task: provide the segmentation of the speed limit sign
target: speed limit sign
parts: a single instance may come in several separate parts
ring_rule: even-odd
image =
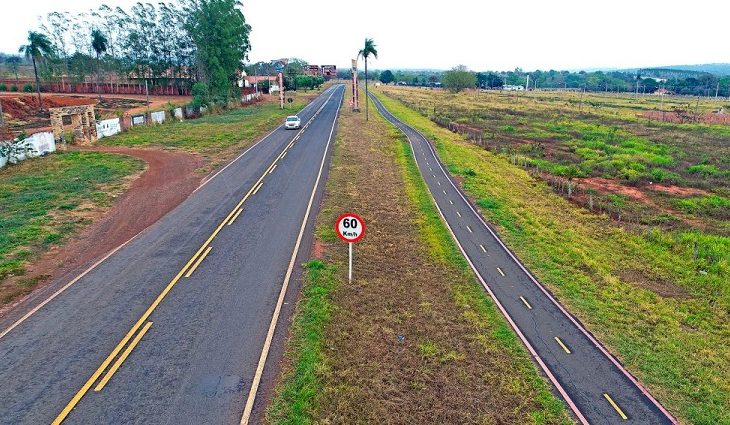
[[[337,234],[343,241],[352,243],[357,242],[365,235],[365,223],[359,216],[353,213],[346,213],[341,215],[340,215],[336,222],[335,227]]]
[[[335,230],[339,238],[348,243],[349,257],[348,278],[351,283],[352,280],[352,270],[353,248],[353,244],[361,239],[365,233],[365,223],[359,216],[353,213],[346,213],[339,216],[335,224]]]

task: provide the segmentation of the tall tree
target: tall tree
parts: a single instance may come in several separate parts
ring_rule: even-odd
[[[233,89],[250,48],[249,35],[251,28],[246,22],[243,14],[240,9],[242,5],[240,1],[234,0],[192,0],[186,27],[197,48],[198,65],[214,99],[226,103],[232,95],[239,96],[240,92],[236,93]]]
[[[101,78],[101,68],[100,64],[101,60],[101,55],[107,51],[108,44],[108,40],[104,33],[98,29],[93,29],[91,35],[91,44],[94,51],[96,55],[97,69],[97,91],[100,101],[101,99],[101,94],[99,90],[99,82]]]
[[[21,57],[19,56],[9,56],[5,61],[6,63],[14,74],[15,75],[16,83],[18,82],[18,72],[19,66],[22,61]]]
[[[38,61],[53,54],[53,49],[52,44],[48,38],[43,34],[38,32],[29,31],[28,36],[28,44],[22,45],[19,49],[19,53],[23,53],[28,58],[32,60],[36,84],[36,87],[39,104],[39,108],[42,107],[42,102],[40,92],[40,81],[38,76],[37,61]]]
[[[384,84],[389,84],[395,80],[395,78],[391,70],[384,70],[380,75],[380,81]]]
[[[442,78],[443,85],[451,92],[456,93],[464,89],[474,87],[477,81],[477,77],[473,73],[469,71],[467,67],[463,65],[459,65],[445,72]]]
[[[377,51],[376,46],[372,38],[365,38],[365,43],[363,48],[358,53],[358,57],[362,56],[364,60],[365,68],[365,89],[366,111],[366,122],[368,119],[368,109],[369,105],[368,100],[368,59],[371,55],[377,59],[378,52]]]

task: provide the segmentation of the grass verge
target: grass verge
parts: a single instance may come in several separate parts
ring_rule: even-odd
[[[308,263],[302,296],[296,308],[282,377],[267,415],[268,422],[280,424],[325,423],[571,423],[562,402],[555,398],[509,327],[474,278],[435,209],[403,137],[372,109],[370,122],[345,108],[342,112],[324,204],[317,220],[317,243],[325,250],[321,258]],[[335,237],[331,224],[338,214],[348,209],[359,213],[367,221],[369,233],[355,248],[355,279],[348,285],[346,277],[346,248]]]
[[[591,214],[553,193],[547,185],[535,180],[525,171],[508,163],[505,159],[468,143],[459,136],[437,126],[415,111],[390,98],[380,95],[381,100],[391,112],[422,132],[434,142],[441,158],[450,169],[463,177],[463,187],[480,207],[484,216],[497,225],[503,238],[538,278],[550,288],[557,296],[652,392],[661,402],[683,421],[699,424],[730,424],[730,381],[726,378],[730,365],[730,346],[726,343],[729,334],[730,291],[727,254],[730,250],[720,239],[711,243],[718,259],[708,263],[701,252],[692,254],[692,246],[702,246],[711,235],[685,233],[678,235],[650,232],[638,234],[615,225],[607,217]]]
[[[31,279],[12,284],[5,282],[7,277],[24,275],[26,264],[40,253],[61,242],[81,225],[87,224],[96,209],[109,206],[114,196],[121,191],[127,182],[124,178],[143,170],[143,162],[126,156],[89,152],[60,152],[45,158],[28,160],[0,172],[0,303],[5,304],[31,291],[39,279]]]

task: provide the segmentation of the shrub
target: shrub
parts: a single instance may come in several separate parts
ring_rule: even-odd
[[[700,164],[696,165],[687,167],[687,171],[693,174],[699,174],[705,177],[713,176],[719,173],[719,170],[717,166],[709,164]]]
[[[26,92],[33,92],[34,89],[32,84],[28,83],[25,83],[23,87],[23,91]]]
[[[192,89],[192,93],[193,99],[190,105],[195,108],[199,108],[203,106],[207,106],[210,102],[209,97],[209,93],[208,86],[202,82],[198,82],[193,85]]]
[[[4,84],[0,84],[0,91],[7,91],[7,86]]]
[[[681,183],[683,179],[676,173],[659,168],[655,168],[651,170],[650,174],[653,180],[659,182],[669,183],[676,184]]]
[[[18,90],[18,86],[16,84],[12,84],[10,88],[10,91],[13,92],[17,92]]]

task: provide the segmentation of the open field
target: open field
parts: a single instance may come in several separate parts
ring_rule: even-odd
[[[266,419],[271,423],[571,423],[563,405],[553,395],[513,333],[474,278],[439,217],[414,162],[408,142],[371,107],[370,120],[366,125],[363,113],[354,113],[343,107],[323,208],[317,219],[316,239],[302,297],[297,307],[285,361],[284,374]],[[359,213],[367,223],[368,233],[355,248],[354,281],[347,285],[347,246],[338,240],[331,226],[336,217],[345,210]]]
[[[0,171],[0,303],[5,304],[29,292],[39,282],[38,278],[18,280],[11,284],[4,281],[12,275],[23,276],[26,265],[42,252],[60,244],[70,235],[89,222],[88,218],[95,210],[108,208],[114,199],[128,184],[130,179],[143,168],[143,163],[130,157],[111,154],[88,152],[56,153],[47,158],[32,159]]]
[[[660,231],[655,227],[619,222],[603,214],[592,213],[556,193],[550,185],[513,163],[509,151],[494,153],[467,141],[465,137],[438,126],[428,118],[392,98],[398,96],[448,97],[446,93],[386,88],[377,93],[390,110],[433,140],[442,159],[452,172],[462,177],[464,187],[487,219],[496,224],[507,243],[537,276],[651,391],[663,404],[685,422],[703,424],[730,423],[730,383],[725,374],[730,367],[729,325],[730,297],[729,242],[727,237],[687,227]],[[719,129],[696,126],[684,129],[674,124],[663,124],[689,140],[702,140],[696,133],[711,134]],[[541,126],[541,120],[522,110],[522,119]],[[691,152],[711,152],[714,148],[693,145]],[[489,108],[471,110],[471,114],[493,114]],[[723,194],[723,187],[708,186],[704,190]],[[725,166],[715,162],[716,155],[709,160],[719,168]],[[616,131],[635,128],[629,123]],[[722,144],[720,136],[709,143]],[[667,141],[668,146],[675,146],[676,141]]]

